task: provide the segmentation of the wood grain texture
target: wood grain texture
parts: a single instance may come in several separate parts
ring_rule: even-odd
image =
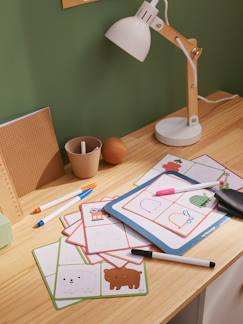
[[[150,260],[146,262],[148,272],[149,294],[144,297],[134,297],[93,300],[88,300],[84,302],[60,311],[55,310],[31,253],[32,249],[59,239],[62,226],[58,218],[38,230],[31,229],[38,217],[27,214],[39,205],[74,189],[88,182],[75,179],[67,170],[67,174],[54,182],[21,198],[22,207],[24,211],[25,218],[13,226],[14,240],[11,246],[0,251],[0,323],[32,323],[60,323],[111,324],[128,323],[165,323],[175,315],[195,297],[211,282],[224,271],[243,254],[243,221],[233,219],[186,253],[187,256],[211,259],[217,263],[214,270],[154,260]],[[98,185],[90,200],[96,200],[106,196],[112,196],[121,194],[133,187],[133,183],[167,153],[178,155],[188,159],[194,158],[203,154],[208,154],[242,176],[243,172],[243,99],[239,97],[230,102],[212,105],[199,101],[199,112],[203,129],[203,136],[200,142],[192,146],[184,148],[174,148],[165,146],[155,140],[153,136],[154,123],[127,135],[123,138],[129,150],[128,158],[123,164],[112,167],[102,163],[98,175],[93,179]],[[220,98],[228,94],[219,92],[209,97],[213,99]],[[183,109],[173,114],[179,116],[184,115],[187,110]],[[77,206],[69,210],[76,210]]]

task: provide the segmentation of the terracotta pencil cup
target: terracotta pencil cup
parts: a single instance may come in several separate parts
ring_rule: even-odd
[[[72,170],[75,176],[82,179],[90,178],[96,175],[98,170],[101,151],[102,143],[98,138],[89,136],[84,136],[80,137],[74,138],[68,141],[65,145],[65,149],[67,153],[69,160],[71,164]],[[81,142],[85,142],[86,149],[86,153],[81,154]]]

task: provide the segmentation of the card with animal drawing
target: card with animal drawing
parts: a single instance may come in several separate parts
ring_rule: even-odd
[[[243,188],[243,178],[239,176],[234,172],[218,162],[211,157],[207,155],[203,155],[194,159],[190,161],[177,156],[171,155],[169,154],[164,157],[155,165],[138,180],[135,184],[137,186],[141,185],[155,177],[165,171],[176,171],[189,177],[199,182],[206,182],[210,181],[223,180],[225,181],[224,188],[231,188],[237,190]]]
[[[156,164],[146,173],[134,184],[137,186],[141,185],[144,183],[150,180],[163,172],[168,171],[175,171],[180,173],[183,174],[192,167],[194,163],[188,160],[184,159],[180,157],[169,154],[168,154],[163,158]]]
[[[91,265],[74,265],[58,266],[58,267],[55,285],[55,299],[60,300],[64,299],[91,298],[118,297],[127,296],[144,295],[148,293],[146,274],[144,264],[139,265],[129,264],[123,267],[115,268],[110,264],[106,263]]]
[[[54,292],[56,273],[58,258],[58,254],[60,241],[52,243],[33,250],[33,255],[35,259],[40,272],[48,291],[54,306],[57,309],[62,309],[66,307],[83,301],[83,299],[69,300],[65,300],[57,301],[54,296]],[[77,252],[71,252],[72,258],[70,259],[74,260],[74,256]],[[62,261],[67,257],[62,253]],[[73,245],[73,250],[77,249]]]
[[[71,226],[75,223],[76,223],[81,220],[81,215],[79,210],[78,212],[76,212],[70,213],[60,217],[60,220],[65,228],[65,229]],[[112,201],[110,200],[114,199],[118,197],[116,196],[112,197],[105,197],[100,200],[102,201]]]
[[[121,296],[141,295],[145,295],[148,293],[148,289],[146,271],[145,264],[143,263],[139,265],[128,263],[125,267],[119,268],[113,268],[110,264],[104,263],[101,266],[102,294],[104,296],[110,297]]]
[[[129,229],[125,225],[115,218],[104,212],[103,208],[107,202],[93,202],[89,203],[85,203],[81,205],[81,211],[84,228],[85,243],[87,254],[102,253],[110,251],[117,250],[139,247],[144,247],[150,245],[150,242],[145,239],[134,231]]]

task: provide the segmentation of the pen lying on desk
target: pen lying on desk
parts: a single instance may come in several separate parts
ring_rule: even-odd
[[[147,257],[164,260],[169,261],[178,262],[188,264],[205,267],[214,268],[216,264],[213,262],[208,260],[200,259],[193,258],[175,255],[174,255],[163,253],[149,251],[136,249],[132,249],[131,252],[132,254]]]
[[[221,187],[224,183],[223,179],[219,181],[216,181],[204,183],[195,184],[183,187],[175,188],[169,188],[160,190],[155,193],[155,196],[161,196],[174,194],[178,193],[191,191],[208,188],[214,187],[220,185]]]
[[[34,227],[34,228],[38,228],[44,225],[48,222],[53,219],[57,216],[59,215],[64,211],[78,202],[83,199],[87,196],[93,192],[93,189],[88,189],[80,194],[76,197],[69,201],[68,203],[56,210],[52,213],[47,216],[39,221]]]
[[[48,209],[61,203],[67,200],[76,196],[89,189],[93,189],[97,186],[96,185],[95,183],[92,183],[85,186],[84,186],[77,190],[67,194],[52,201],[42,205],[36,208],[35,209],[31,214],[37,214]]]

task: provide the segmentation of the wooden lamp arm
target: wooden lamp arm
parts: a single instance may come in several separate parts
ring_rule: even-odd
[[[197,66],[198,60],[202,52],[202,48],[197,47],[197,39],[188,39],[169,25],[163,23],[161,19],[157,17],[154,23],[151,27],[172,43],[177,47],[181,49],[176,39],[176,37],[180,39],[191,58],[196,68]],[[198,117],[198,90],[197,81],[195,85],[195,75],[192,67],[189,61],[187,59],[187,94],[188,100],[187,113],[188,125],[193,126],[199,122]]]

